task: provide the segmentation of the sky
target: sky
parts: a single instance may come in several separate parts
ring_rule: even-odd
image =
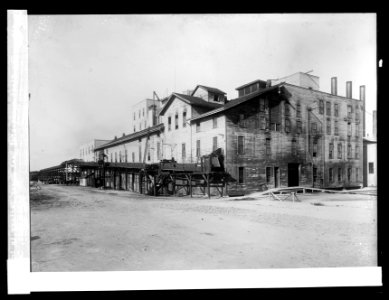
[[[216,87],[226,92],[229,100],[237,97],[236,87],[257,79],[275,79],[301,71],[320,77],[320,91],[329,92],[331,77],[338,77],[338,94],[344,97],[346,81],[353,81],[353,98],[359,98],[359,85],[366,85],[367,134],[372,135],[372,111],[376,109],[376,14],[358,14],[252,14],[160,15],[28,15],[29,65],[30,170],[34,171],[53,166],[70,159],[79,157],[79,146],[95,139],[110,139],[129,133],[130,110],[132,105],[147,98],[153,98],[153,90],[162,98],[174,92],[181,92],[192,89],[198,84]]]

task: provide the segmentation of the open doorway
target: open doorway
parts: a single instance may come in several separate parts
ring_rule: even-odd
[[[299,186],[299,164],[297,163],[289,163],[288,166],[288,186],[291,187],[295,186]]]
[[[277,188],[279,187],[280,172],[279,167],[274,167],[274,187]]]

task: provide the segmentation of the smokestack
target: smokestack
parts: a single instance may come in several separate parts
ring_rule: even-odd
[[[366,111],[365,102],[365,86],[363,85],[361,86],[360,87],[360,101],[362,101],[363,111],[363,136],[364,138],[366,133],[365,128]]]
[[[373,136],[376,140],[377,136],[377,114],[375,109],[373,112]]]
[[[352,83],[351,81],[347,81],[346,84],[346,98],[350,98],[351,100],[352,96]]]
[[[337,95],[337,77],[332,77],[331,80],[331,94],[336,95]]]

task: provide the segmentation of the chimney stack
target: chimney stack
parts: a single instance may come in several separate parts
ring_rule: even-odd
[[[352,96],[352,83],[351,81],[347,81],[346,84],[346,98],[350,98],[351,100]]]
[[[361,86],[360,87],[360,101],[362,101],[362,105],[363,113],[362,112],[363,118],[363,136],[364,138],[366,134],[365,127],[366,114],[365,99],[365,86],[363,85]]]
[[[337,95],[337,77],[332,77],[331,80],[331,94],[336,95]]]

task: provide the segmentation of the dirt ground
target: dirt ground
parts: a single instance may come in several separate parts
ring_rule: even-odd
[[[232,198],[214,198],[162,197],[154,198],[125,191],[99,190],[94,188],[75,186],[43,185],[41,190],[31,190],[31,249],[32,271],[101,271],[227,269],[322,267],[377,266],[377,248],[376,196],[368,195],[311,194],[298,195],[299,202],[273,200],[269,198],[246,201],[237,201]]]

